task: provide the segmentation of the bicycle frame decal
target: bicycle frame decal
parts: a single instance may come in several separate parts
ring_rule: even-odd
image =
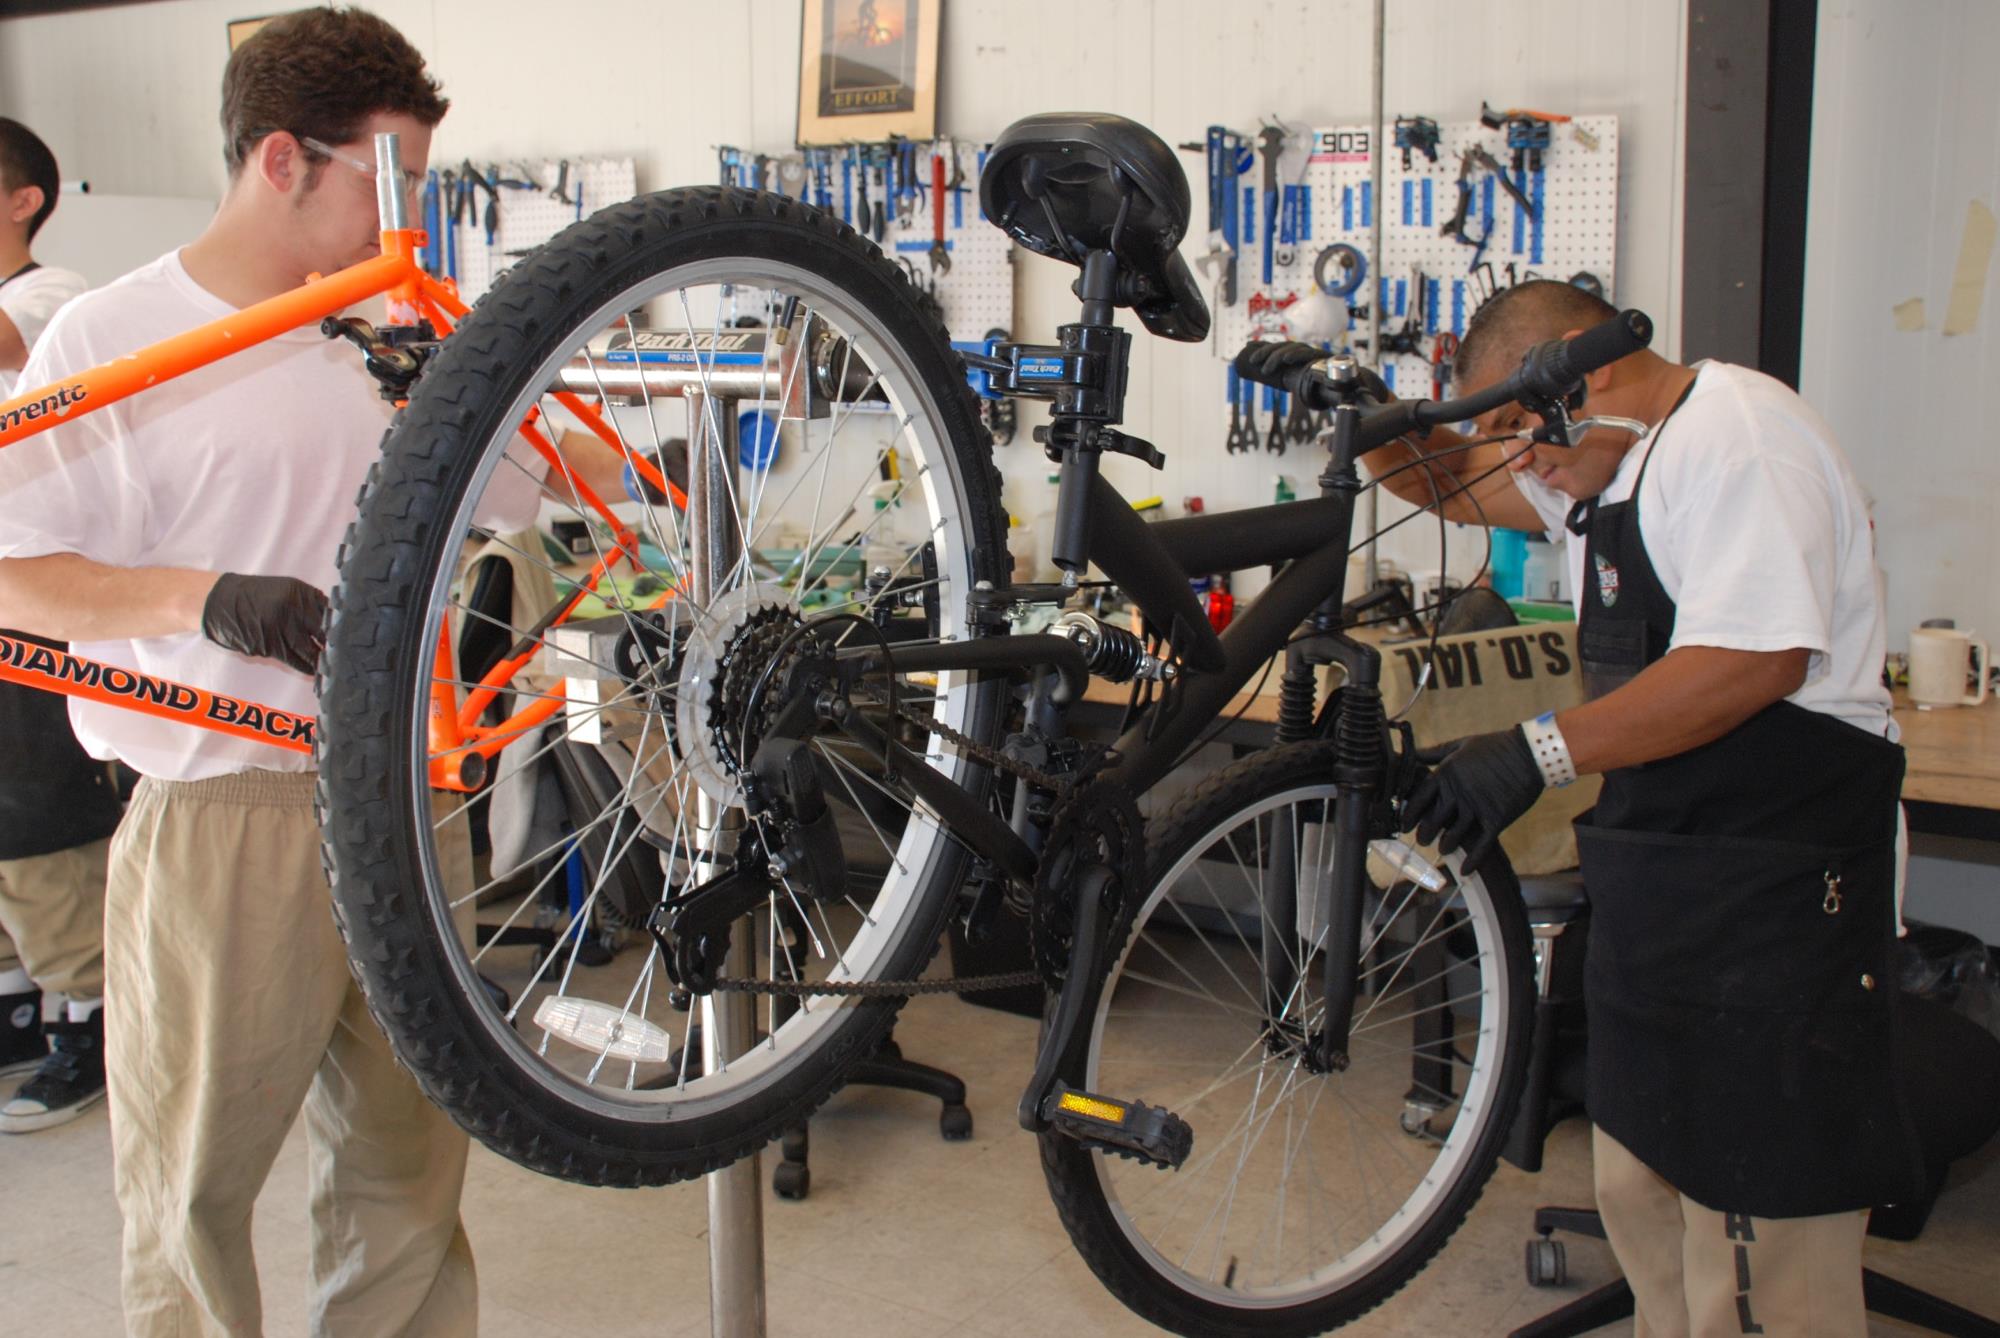
[[[54,393],[0,413],[0,427],[12,427],[24,422],[32,422],[46,416],[61,416],[65,409],[90,397],[88,387],[82,384],[65,386]]]
[[[314,719],[93,660],[24,639],[0,635],[0,679],[34,688],[119,707],[298,752],[312,752],[316,727]]]

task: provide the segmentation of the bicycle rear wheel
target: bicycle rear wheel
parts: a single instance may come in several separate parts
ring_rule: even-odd
[[[754,1149],[821,1103],[887,1031],[899,999],[758,1000],[756,1045],[727,1064],[704,1065],[692,1011],[643,925],[715,878],[761,829],[743,779],[781,670],[807,619],[848,613],[837,632],[902,639],[963,637],[975,584],[1004,581],[1008,565],[997,482],[959,362],[904,275],[851,229],[795,200],[749,191],[692,188],[632,200],[573,227],[506,274],[438,352],[388,437],[343,552],[322,676],[321,802],[336,909],[374,1013],[427,1093],[488,1146],[538,1171],[589,1183],[638,1185],[702,1174]],[[752,922],[758,977],[863,983],[916,975],[933,952],[968,858],[964,848],[859,750],[820,738],[814,760],[839,821],[846,876],[838,887],[779,882],[733,916]],[[930,765],[977,791],[985,774],[954,736],[994,742],[1002,703],[1000,682],[949,673],[898,682],[895,697],[864,704]],[[623,456],[658,462],[669,499],[599,508],[589,498],[590,452],[606,452],[594,419]],[[452,852],[525,790],[533,823],[512,876],[468,872]],[[520,587],[548,578],[555,603],[487,602],[464,568],[476,553],[505,558]],[[571,561],[530,531],[568,520],[586,551]],[[433,783],[473,785],[433,818]],[[484,689],[467,632],[493,640]],[[441,745],[441,716],[464,735]],[[509,940],[540,938],[533,957]]]
[[[1306,1045],[1322,1009],[1320,969],[1333,845],[1334,747],[1313,742],[1270,750],[1224,769],[1182,798],[1148,830],[1153,869],[1129,938],[1114,961],[1085,1046],[1078,1046],[1065,1080],[1081,1089],[1163,1104],[1194,1125],[1193,1156],[1175,1173],[1092,1152],[1056,1133],[1041,1138],[1049,1190],[1078,1250],[1112,1293],[1151,1322],[1187,1335],[1312,1335],[1340,1325],[1379,1304],[1415,1274],[1462,1222],[1490,1175],[1524,1080],[1532,1009],[1528,936],[1518,890],[1500,858],[1435,895],[1398,882],[1370,889],[1348,1069],[1314,1072]]]

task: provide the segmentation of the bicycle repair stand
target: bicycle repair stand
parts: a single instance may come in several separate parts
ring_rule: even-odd
[[[712,604],[718,585],[735,566],[742,540],[733,505],[740,467],[736,402],[691,389],[684,392],[688,421],[687,510],[691,592],[698,608]],[[764,1338],[766,1331],[761,1153],[756,1151],[705,1177],[709,1222],[711,1335],[715,1338]],[[704,1073],[716,1073],[755,1044],[755,996],[716,991],[701,999]],[[721,807],[705,795],[698,801],[696,843],[698,855],[723,860],[734,854],[733,833],[723,828]],[[730,976],[747,979],[756,972],[753,925],[741,917],[732,927],[725,969]]]

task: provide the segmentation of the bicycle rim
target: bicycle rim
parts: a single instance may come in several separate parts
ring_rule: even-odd
[[[1496,1120],[1504,1126],[1502,1059],[1513,1007],[1491,893],[1477,877],[1440,896],[1403,883],[1372,891],[1363,926],[1360,984],[1346,1072],[1312,1072],[1298,1045],[1272,1040],[1271,1016],[1298,1036],[1312,1036],[1323,1008],[1321,958],[1306,946],[1323,933],[1332,856],[1331,783],[1285,788],[1228,814],[1196,837],[1156,881],[1111,972],[1093,1026],[1083,1078],[1090,1091],[1146,1094],[1189,1120],[1197,1132],[1193,1157],[1172,1175],[1106,1156],[1091,1159],[1111,1224],[1154,1280],[1189,1301],[1223,1312],[1300,1311],[1364,1289],[1386,1294],[1453,1228],[1490,1168]],[[1298,980],[1267,1005],[1259,956],[1269,930]],[[1288,866],[1297,869],[1298,896],[1285,925],[1272,926],[1269,897]]]

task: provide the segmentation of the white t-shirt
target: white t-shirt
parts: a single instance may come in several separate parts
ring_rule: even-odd
[[[46,266],[37,268],[0,284],[0,309],[14,325],[24,346],[32,353],[37,340],[56,312],[69,301],[86,291],[88,284],[83,276],[72,271]],[[12,398],[20,382],[19,372],[0,367],[0,402]],[[32,389],[37,383],[27,383],[25,388]]]
[[[0,449],[0,559],[74,553],[108,565],[173,567],[295,577],[326,591],[335,585],[337,549],[392,413],[352,347],[309,325]],[[96,365],[236,310],[190,278],[176,251],[69,305],[50,324],[23,374],[35,386]],[[310,756],[72,697],[69,712],[78,738],[94,756],[119,758],[146,776],[191,781],[256,768],[296,772],[311,768]],[[196,634],[73,645],[76,654],[310,717],[317,711],[311,678],[279,663],[228,652]],[[516,529],[534,521],[535,480],[513,471],[520,480],[492,523]]]
[[[1702,363],[1687,399],[1663,425],[1629,449],[1601,501],[1625,501],[1655,443],[1638,502],[1641,535],[1650,561],[1678,612],[1670,649],[1691,644],[1757,652],[1804,647],[1812,652],[1804,685],[1788,699],[1893,740],[1898,737],[1881,677],[1886,645],[1883,612],[1876,581],[1872,530],[1859,485],[1825,421],[1787,386],[1755,370],[1712,361]],[[1582,605],[1585,543],[1564,525],[1574,499],[1524,473],[1515,475],[1516,485],[1547,525],[1550,541],[1565,544],[1572,591]]]

